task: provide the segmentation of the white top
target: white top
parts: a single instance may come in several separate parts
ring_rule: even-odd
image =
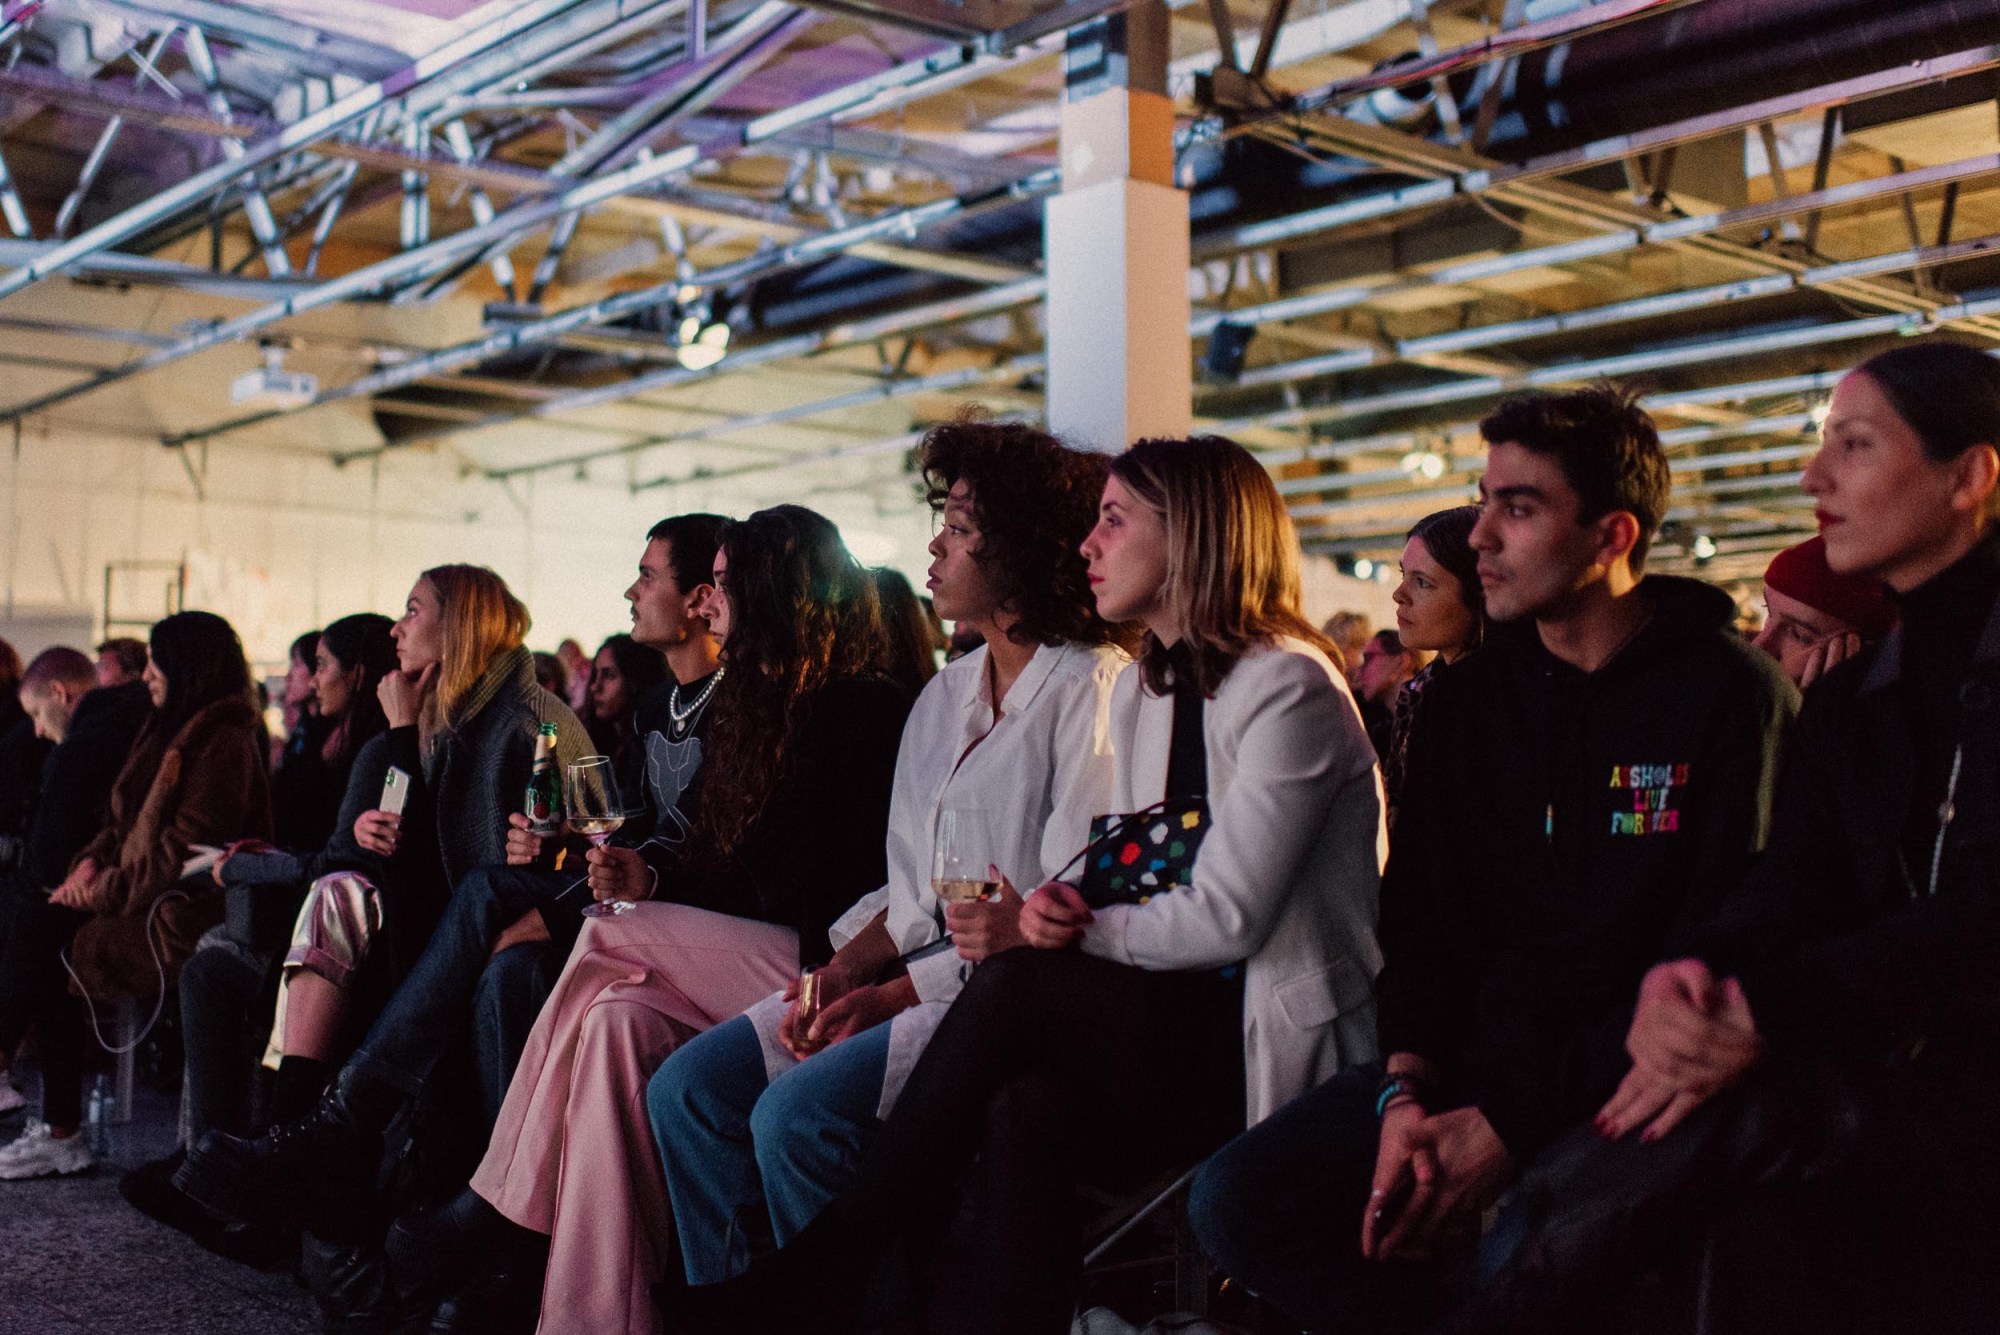
[[[1301,641],[1284,640],[1244,655],[1203,709],[1210,823],[1186,886],[1142,904],[1100,908],[1082,940],[1084,950],[1144,969],[1207,969],[1247,960],[1244,1009],[1247,1116],[1252,1124],[1340,1069],[1377,1056],[1372,989],[1381,961],[1373,930],[1387,843],[1379,769],[1346,682],[1324,653]],[[1121,676],[1113,696],[1111,740],[1118,757],[1110,811],[1136,811],[1164,798],[1172,734],[1173,700],[1143,691],[1136,663]]]
[[[984,645],[943,668],[921,692],[904,726],[893,784],[886,845],[887,885],[851,908],[831,929],[836,948],[859,932],[887,904],[887,930],[901,953],[912,952],[942,936],[942,907],[930,884],[937,815],[945,808],[982,811],[993,846],[987,855],[1024,896],[1061,870],[1088,840],[1091,817],[1111,810],[1113,770],[1110,717],[1113,689],[1130,659],[1115,647],[1040,646],[1006,693],[995,722]],[[921,1003],[894,1018],[881,1114],[885,1117],[908,1073],[971,969],[948,949],[914,964],[909,972]],[[784,1006],[766,1001],[749,1013],[764,1041],[767,1069],[773,1077],[795,1061],[774,1036]]]

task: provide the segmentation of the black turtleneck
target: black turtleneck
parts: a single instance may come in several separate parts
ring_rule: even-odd
[[[1950,567],[1898,599],[1902,625],[1899,688],[1912,740],[1914,797],[1903,839],[1905,863],[1914,887],[1921,893],[1927,885],[1939,826],[1939,810],[1946,797],[1960,722],[1960,691],[1972,665],[1981,636],[2000,591],[2000,536],[1988,538]]]

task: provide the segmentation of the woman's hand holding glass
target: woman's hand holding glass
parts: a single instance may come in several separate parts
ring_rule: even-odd
[[[1018,927],[1029,945],[1044,949],[1068,948],[1080,942],[1085,931],[1094,920],[1094,915],[1077,887],[1058,881],[1042,885],[1023,903]]]
[[[811,1013],[803,1013],[800,1002],[806,976],[797,977],[787,985],[782,997],[789,1004],[779,1023],[778,1036],[781,1043],[795,1055],[803,1058],[818,1050],[821,1045],[808,1040],[806,1031],[832,1003],[859,986],[837,958],[809,974],[814,981]]]
[[[821,999],[803,1034],[797,1032],[798,1007],[794,1004],[785,1018],[791,1025],[789,1031],[781,1024],[781,1040],[797,1055],[804,1057],[889,1021],[898,1013],[915,1005],[918,1000],[913,982],[906,975],[883,983],[848,988],[831,1000]]]
[[[1006,877],[995,867],[989,867],[989,879],[997,883],[999,889],[989,898],[981,901],[947,903],[945,907],[946,930],[952,935],[957,954],[964,960],[978,962],[1009,949],[1029,944],[1021,926],[1024,901]]]
[[[650,899],[654,884],[654,874],[635,849],[619,846],[601,845],[590,848],[585,857],[589,888],[594,899],[599,903],[629,904]]]

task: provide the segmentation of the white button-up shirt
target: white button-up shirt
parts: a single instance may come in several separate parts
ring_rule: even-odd
[[[934,839],[940,810],[981,810],[991,844],[988,856],[1023,896],[1059,872],[1085,846],[1092,817],[1108,811],[1114,764],[1109,715],[1113,686],[1129,659],[1117,648],[1066,645],[1040,647],[1004,696],[996,721],[984,646],[948,665],[924,687],[904,727],[894,780],[886,846],[888,884],[853,907],[832,929],[836,947],[859,932],[887,904],[887,931],[904,955],[940,939],[943,913],[931,884]],[[920,1004],[894,1017],[881,1113],[886,1116],[904,1080],[971,970],[947,949],[910,966]],[[795,1061],[775,1040],[775,1024],[784,1007],[763,1003],[752,1011],[773,1077]]]

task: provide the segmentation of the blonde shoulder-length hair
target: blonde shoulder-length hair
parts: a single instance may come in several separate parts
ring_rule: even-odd
[[[1164,603],[1173,610],[1192,655],[1194,678],[1204,696],[1212,696],[1238,660],[1254,646],[1286,636],[1317,646],[1340,666],[1339,650],[1303,615],[1299,536],[1268,473],[1244,447],[1222,436],[1202,435],[1184,439],[1144,439],[1111,461],[1110,471],[1139,502],[1163,514],[1167,545]],[[1171,684],[1166,652],[1150,632],[1140,651],[1141,678],[1152,693],[1163,694]]]
[[[420,577],[432,585],[439,601],[443,649],[439,672],[423,706],[421,732],[427,742],[441,732],[462,722],[461,714],[478,683],[499,656],[522,646],[531,625],[530,615],[499,575],[484,567],[454,563],[428,569]]]

